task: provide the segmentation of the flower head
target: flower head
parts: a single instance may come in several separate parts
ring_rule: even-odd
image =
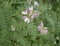
[[[15,26],[11,25],[11,30],[14,31],[15,31]]]
[[[48,32],[48,28],[46,26],[45,28],[43,22],[41,22],[38,26],[38,32],[39,30],[41,34],[47,34]]]
[[[31,19],[31,21],[35,18],[39,16],[39,12],[37,10],[33,10],[33,6],[30,7],[29,7],[24,11],[22,11],[22,14],[27,15],[30,17],[24,16],[22,17],[25,22],[29,23],[30,21]]]
[[[34,1],[34,5],[39,6],[38,2],[36,1]]]

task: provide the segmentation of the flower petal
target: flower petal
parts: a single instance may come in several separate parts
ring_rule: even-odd
[[[40,30],[41,34],[47,34],[48,32],[48,30],[41,30],[41,32]]]
[[[24,16],[22,17],[25,22],[29,23],[30,21],[30,19],[26,16]]]
[[[44,27],[44,25],[42,21],[41,20],[40,26]]]
[[[32,6],[28,8],[30,9],[29,10],[33,11],[33,6]]]
[[[31,15],[33,12],[33,6],[29,7],[27,10],[29,15]]]
[[[27,13],[28,15],[27,11],[26,9],[26,11],[22,11],[22,14],[26,15]]]
[[[35,18],[39,16],[39,14],[40,13],[36,12],[32,14],[31,17],[31,18]]]

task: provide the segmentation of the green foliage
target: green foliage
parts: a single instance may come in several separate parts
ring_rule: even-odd
[[[30,1],[28,0],[0,0],[0,46],[60,46],[60,40],[59,38],[58,43],[55,36],[58,36],[60,39],[60,0],[36,0],[39,4],[39,6],[38,7],[34,7],[34,9],[36,9],[40,12],[38,13],[42,12],[41,13],[38,18],[34,19],[33,22],[31,22],[28,24],[22,20],[22,16],[24,16],[20,13],[24,10],[25,10],[25,8],[29,7],[27,6],[32,6],[26,2]],[[41,20],[45,23],[43,24],[49,28],[49,32],[48,35],[44,35],[40,34],[40,31],[39,33],[37,27],[38,25],[41,21]],[[14,30],[16,31],[12,31],[11,29],[11,25],[14,25],[16,29]],[[34,0],[31,1],[33,2]],[[56,45],[55,43],[56,40]]]

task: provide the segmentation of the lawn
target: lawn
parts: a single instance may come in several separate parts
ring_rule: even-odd
[[[0,46],[60,46],[60,0],[0,0]]]

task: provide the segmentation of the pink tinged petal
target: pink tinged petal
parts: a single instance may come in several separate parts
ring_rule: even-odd
[[[48,30],[40,30],[41,34],[43,34],[43,35],[48,33]]]
[[[34,1],[34,5],[39,6],[38,2],[36,1]]]
[[[43,30],[44,25],[42,21],[41,22],[38,26],[38,27],[39,32],[42,28]]]
[[[26,9],[26,11],[22,11],[22,14],[26,15],[27,13],[28,15],[27,11]]]
[[[22,17],[25,22],[29,23],[30,21],[30,19],[26,16],[24,16]]]
[[[28,8],[27,11],[29,15],[31,15],[33,11],[33,6],[32,6]]]
[[[38,26],[38,31],[39,31],[43,28],[41,26]]]
[[[31,17],[31,18],[35,18],[39,16],[39,14],[40,13],[36,12],[32,14]]]

